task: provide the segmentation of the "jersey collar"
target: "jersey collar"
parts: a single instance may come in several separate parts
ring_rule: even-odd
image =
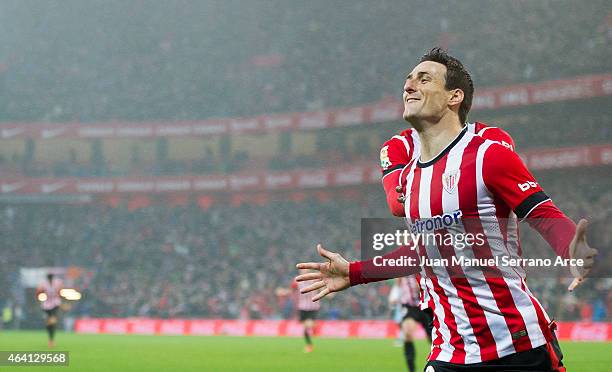
[[[424,168],[432,165],[447,154],[463,137],[467,131],[468,127],[466,125],[451,143],[450,143],[437,155],[431,160],[427,162],[421,162],[419,158],[417,161],[417,166],[420,168]]]

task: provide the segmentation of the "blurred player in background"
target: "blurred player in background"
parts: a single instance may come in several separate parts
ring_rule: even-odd
[[[396,323],[401,326],[401,322],[403,317],[403,308],[400,302],[400,292],[399,281],[400,280],[396,279],[391,287],[388,297],[388,303],[391,310],[391,315],[392,321]],[[398,335],[394,343],[394,346],[399,347],[403,346],[404,338],[402,332],[398,332]]]
[[[37,298],[41,303],[41,307],[46,314],[46,327],[48,335],[48,345],[51,349],[54,345],[54,339],[55,331],[58,321],[58,313],[62,303],[61,301],[60,292],[63,287],[63,282],[59,279],[54,277],[54,274],[50,273],[47,276],[47,280],[42,282],[37,289],[36,294]]]
[[[402,316],[399,324],[403,339],[404,355],[409,372],[415,372],[415,360],[416,354],[414,344],[414,335],[417,330],[418,324],[422,326],[431,344],[432,319],[430,313],[431,309],[421,310],[419,306],[420,302],[420,293],[418,281],[415,276],[409,276],[396,279],[397,287],[399,291],[398,301],[401,305],[401,312]]]
[[[276,296],[285,296],[295,292],[298,312],[299,322],[304,326],[304,337],[306,344],[304,351],[307,353],[313,352],[313,346],[312,339],[314,334],[315,322],[317,314],[320,309],[320,302],[313,302],[314,293],[301,293],[301,290],[311,284],[311,282],[301,282],[299,283],[294,280],[291,284],[291,289],[281,288],[276,288]],[[309,273],[311,270],[299,270],[300,275]]]
[[[313,347],[312,338],[314,334],[315,321],[320,307],[320,303],[312,301],[315,294],[314,292],[307,293],[301,293],[301,290],[314,282],[299,282],[294,281],[292,285],[294,289],[298,289],[298,303],[299,319],[304,328],[304,336],[306,344],[304,351],[308,353],[313,351]],[[305,274],[311,272],[308,270],[299,270],[299,274]]]

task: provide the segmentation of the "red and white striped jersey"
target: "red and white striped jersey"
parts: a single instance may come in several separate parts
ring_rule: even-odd
[[[383,179],[389,174],[401,169],[414,159],[417,159],[420,155],[420,141],[417,131],[413,128],[409,128],[394,136],[383,144],[380,153],[380,163]],[[503,130],[497,127],[490,126],[484,123],[478,122],[465,124],[467,131],[487,139],[498,142],[503,145],[514,151],[514,142],[511,136]]]
[[[420,302],[420,293],[419,284],[415,276],[410,276],[406,277],[401,277],[399,280],[400,297],[400,301],[402,305],[414,306],[418,306]]]
[[[63,287],[63,283],[60,279],[54,278],[50,284],[48,280],[43,281],[39,286],[37,292],[40,293],[44,293],[46,296],[46,300],[42,302],[41,307],[45,310],[50,310],[56,307],[61,305],[60,291]]]
[[[417,132],[414,128],[409,128],[384,143],[380,153],[380,163],[383,180],[383,186],[385,190],[388,205],[393,215],[400,217],[405,217],[404,205],[397,200],[399,195],[395,189],[399,184],[400,174],[410,162],[416,159],[420,156],[420,140]],[[478,135],[482,137],[499,143],[514,151],[515,145],[511,136],[503,130],[497,127],[490,126],[482,122],[466,123],[466,132]],[[418,276],[421,301],[420,304],[421,309],[427,309],[429,300],[427,292],[422,290],[424,285],[424,279]]]
[[[484,249],[462,249],[454,245],[443,245],[432,241],[418,245],[419,258],[438,259],[450,259],[454,256],[471,255],[478,259],[507,254],[520,258],[520,246],[513,211],[520,218],[526,217],[535,207],[549,200],[516,153],[498,143],[473,134],[465,128],[443,151],[430,161],[423,163],[416,158],[409,164],[400,181],[406,188],[405,211],[410,228],[415,232],[428,220],[454,221],[434,231],[452,231],[456,233],[481,233],[486,237]],[[491,277],[479,266],[459,266],[460,276],[447,267],[423,266],[420,273],[427,295],[427,305],[434,311],[434,325],[432,349],[429,359],[461,364],[467,364],[496,359],[540,346],[551,340],[548,315],[527,287],[523,273],[515,272],[516,275]],[[484,228],[480,221],[495,222],[495,228]]]
[[[297,302],[298,306],[298,310],[305,311],[318,311],[320,308],[320,302],[313,302],[312,299],[316,294],[316,290],[308,293],[304,293],[298,292],[301,290],[318,281],[316,280],[310,280],[312,281],[296,282],[293,283],[297,283],[298,293],[298,298]]]

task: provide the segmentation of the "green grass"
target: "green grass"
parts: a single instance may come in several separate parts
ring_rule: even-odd
[[[0,367],[0,370],[33,371],[138,371],[347,371],[405,371],[401,348],[393,346],[392,340],[336,339],[315,339],[315,351],[310,354],[303,354],[303,340],[299,338],[233,337],[83,335],[58,333],[55,351],[70,351],[70,367],[18,367],[14,368]],[[612,372],[612,343],[562,343],[567,371]],[[46,334],[42,332],[0,332],[0,351],[46,351]],[[422,341],[417,343],[418,358],[422,361],[428,353],[428,346]]]

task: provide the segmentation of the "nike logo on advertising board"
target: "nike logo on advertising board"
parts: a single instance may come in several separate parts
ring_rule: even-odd
[[[41,191],[44,193],[49,193],[54,192],[62,188],[67,184],[64,183],[57,183],[53,184],[45,184],[41,185]]]
[[[58,127],[60,128],[48,129],[43,129],[41,133],[42,137],[45,138],[51,138],[56,137],[64,132],[67,129],[64,127]]]
[[[25,183],[21,182],[16,182],[18,183],[6,184],[2,184],[0,188],[3,194],[4,193],[9,193],[17,190],[25,185]]]
[[[12,128],[8,129],[2,129],[1,134],[2,138],[10,138],[18,135],[24,132],[24,128]]]

